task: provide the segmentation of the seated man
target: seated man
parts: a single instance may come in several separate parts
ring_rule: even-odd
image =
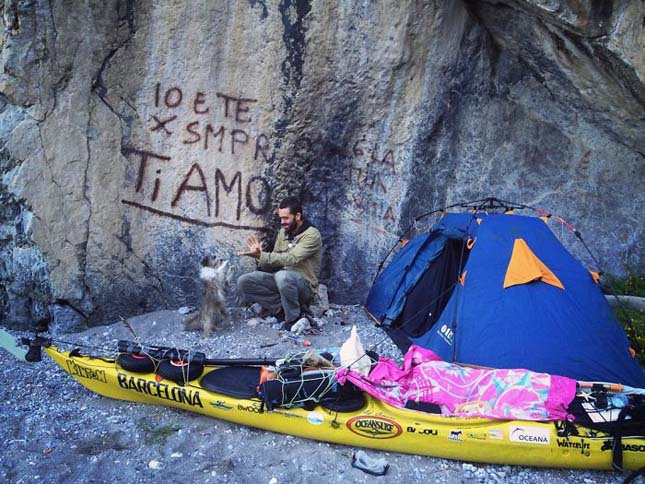
[[[306,313],[316,291],[321,264],[322,239],[319,231],[312,225],[304,220],[302,206],[295,197],[287,197],[280,203],[278,211],[282,228],[277,235],[273,252],[262,251],[262,245],[255,236],[250,236],[247,242],[249,250],[238,254],[254,257],[258,260],[258,270],[241,276],[237,283],[239,292],[245,302],[257,303],[273,314],[280,317],[283,311],[286,329],[290,329],[293,324]],[[267,272],[263,270],[277,270],[277,272]]]

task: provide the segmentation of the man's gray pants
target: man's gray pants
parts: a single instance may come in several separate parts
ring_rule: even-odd
[[[312,298],[312,291],[309,284],[304,278],[300,272],[294,271],[281,270],[274,273],[256,271],[240,276],[237,282],[238,289],[243,300],[248,303],[257,303],[273,314],[277,314],[282,309],[285,315],[285,322],[294,323],[307,310]]]

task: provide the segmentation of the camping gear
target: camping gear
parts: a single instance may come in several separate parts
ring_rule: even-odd
[[[358,335],[356,326],[353,326],[351,330],[349,339],[343,343],[340,349],[340,358],[342,366],[355,371],[363,375],[368,375],[371,367],[371,362],[369,358],[366,354]]]
[[[565,221],[543,212],[537,217],[516,214],[517,210],[505,213],[497,213],[510,207],[496,199],[488,199],[470,207],[466,213],[447,213],[428,231],[409,240],[376,279],[367,299],[366,309],[404,352],[412,344],[429,349],[445,361],[494,368],[524,368],[537,372],[561,375],[578,380],[615,382],[639,388],[645,388],[645,375],[630,352],[630,344],[623,329],[608,305],[595,276],[567,251],[549,228],[549,223]]]
[[[348,368],[339,369],[337,379],[342,383],[348,381],[382,401],[397,407],[405,407],[410,402],[424,402],[439,405],[443,415],[466,417],[477,417],[506,420],[546,421],[567,419],[569,413],[567,409],[576,395],[576,381],[569,378],[524,370],[472,368],[440,360],[432,351],[412,345],[406,354],[401,369],[390,359],[382,357],[367,376]]]
[[[337,397],[319,393],[307,402],[297,401],[310,359],[305,354],[298,363],[290,367],[295,370],[291,380],[287,371],[282,374],[282,385],[272,389],[271,394],[275,396],[280,387],[293,394],[281,399],[270,413],[266,401],[260,400],[258,388],[264,375],[264,384],[281,385],[281,381],[269,378],[260,365],[278,365],[278,361],[269,359],[244,360],[244,366],[220,366],[230,364],[237,365],[239,360],[208,359],[201,353],[120,342],[121,349],[152,356],[155,360],[181,357],[188,363],[203,362],[203,373],[199,379],[179,383],[161,377],[153,372],[143,373],[125,370],[118,363],[116,358],[104,355],[88,356],[77,350],[65,351],[42,339],[32,343],[32,349],[43,344],[46,354],[82,385],[103,396],[127,401],[166,405],[241,424],[317,440],[402,453],[426,455],[473,462],[611,470],[613,460],[624,469],[637,469],[644,466],[645,438],[624,430],[614,439],[612,429],[598,430],[565,420],[556,422],[495,421],[481,418],[447,417],[416,410],[396,408],[361,392],[359,402],[354,391],[349,391],[351,395],[344,401],[342,391],[348,391],[349,386],[330,381],[328,370],[318,370],[320,378],[317,384],[314,378],[307,382],[318,388],[329,387],[329,392],[337,390]],[[322,355],[328,362],[333,355]],[[352,403],[344,408],[342,404],[346,401]],[[633,420],[625,420],[626,423],[636,424]],[[300,373],[296,367],[303,366]]]

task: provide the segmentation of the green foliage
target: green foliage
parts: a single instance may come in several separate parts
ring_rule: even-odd
[[[145,419],[140,419],[137,426],[143,431],[145,435],[144,440],[147,445],[153,445],[157,444],[161,445],[165,445],[167,438],[181,428],[177,425],[173,424],[162,425],[156,427]]]
[[[610,275],[606,277],[607,283],[602,282],[618,295],[628,295],[640,297],[645,297],[645,274],[633,274],[628,271],[628,275],[624,278],[620,278]]]
[[[625,330],[630,341],[636,341],[640,349],[639,355],[637,355],[641,365],[645,365],[645,312],[628,309],[614,308],[614,313],[621,322]],[[629,325],[629,321],[631,321],[631,326]]]
[[[625,329],[630,341],[637,342],[641,350],[637,356],[642,366],[645,365],[645,312],[626,308],[617,307],[613,309],[615,314],[620,321]],[[608,277],[609,287],[617,294],[641,297],[645,297],[645,274],[633,274],[628,271],[628,275],[624,278]]]

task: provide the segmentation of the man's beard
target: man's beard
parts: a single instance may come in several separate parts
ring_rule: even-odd
[[[286,233],[292,234],[296,229],[297,225],[297,221],[294,219],[293,221],[288,224],[284,225],[283,226],[285,230]]]

